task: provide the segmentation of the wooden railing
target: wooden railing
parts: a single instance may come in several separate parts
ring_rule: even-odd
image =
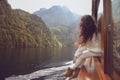
[[[98,75],[100,80],[112,80],[108,75],[104,73],[104,68],[102,64],[103,63],[100,63],[96,58],[95,63],[95,65],[97,72]]]
[[[95,64],[95,68],[94,72],[88,72],[85,67],[82,67],[78,75],[77,80],[112,80],[108,75],[104,73],[104,68],[102,63],[96,58],[94,60]]]

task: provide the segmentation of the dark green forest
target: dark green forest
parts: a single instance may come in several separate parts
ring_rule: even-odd
[[[30,48],[37,47],[60,47],[63,45],[60,43],[61,42],[57,40],[56,35],[53,34],[46,25],[41,19],[41,18],[33,14],[31,14],[22,10],[17,9],[15,10],[14,11],[8,3],[7,0],[0,0],[0,48],[6,48],[6,47],[10,48],[25,47],[25,48],[28,47],[32,47]]]

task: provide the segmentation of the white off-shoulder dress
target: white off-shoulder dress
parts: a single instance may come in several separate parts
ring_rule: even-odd
[[[102,49],[101,48],[101,37],[99,33],[97,36],[94,34],[92,40],[87,42],[86,45],[79,45],[79,46],[74,55],[77,59],[76,59],[75,63],[74,63],[69,67],[72,69],[78,68],[79,66],[79,68],[84,64],[82,63],[84,59],[85,60],[87,58],[97,56],[101,56]],[[88,67],[87,66],[87,68],[88,68]]]

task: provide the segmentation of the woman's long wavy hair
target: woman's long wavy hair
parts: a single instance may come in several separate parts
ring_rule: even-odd
[[[95,33],[97,37],[97,29],[94,19],[93,20],[92,16],[88,15],[86,15],[81,18],[80,26],[80,30],[81,28],[79,35],[79,44],[86,44],[86,42],[92,40],[93,34]]]

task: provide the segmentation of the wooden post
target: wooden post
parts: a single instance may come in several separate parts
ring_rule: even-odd
[[[97,16],[99,4],[100,0],[92,0],[92,15],[96,22],[97,24]]]
[[[113,53],[113,28],[112,15],[111,0],[103,0],[103,8],[104,22],[104,27],[106,28],[105,35],[106,33],[105,37],[104,41],[105,39],[104,43],[105,41],[104,48],[105,48],[104,51],[104,72],[110,76],[112,77],[113,71],[113,55],[112,57]]]

